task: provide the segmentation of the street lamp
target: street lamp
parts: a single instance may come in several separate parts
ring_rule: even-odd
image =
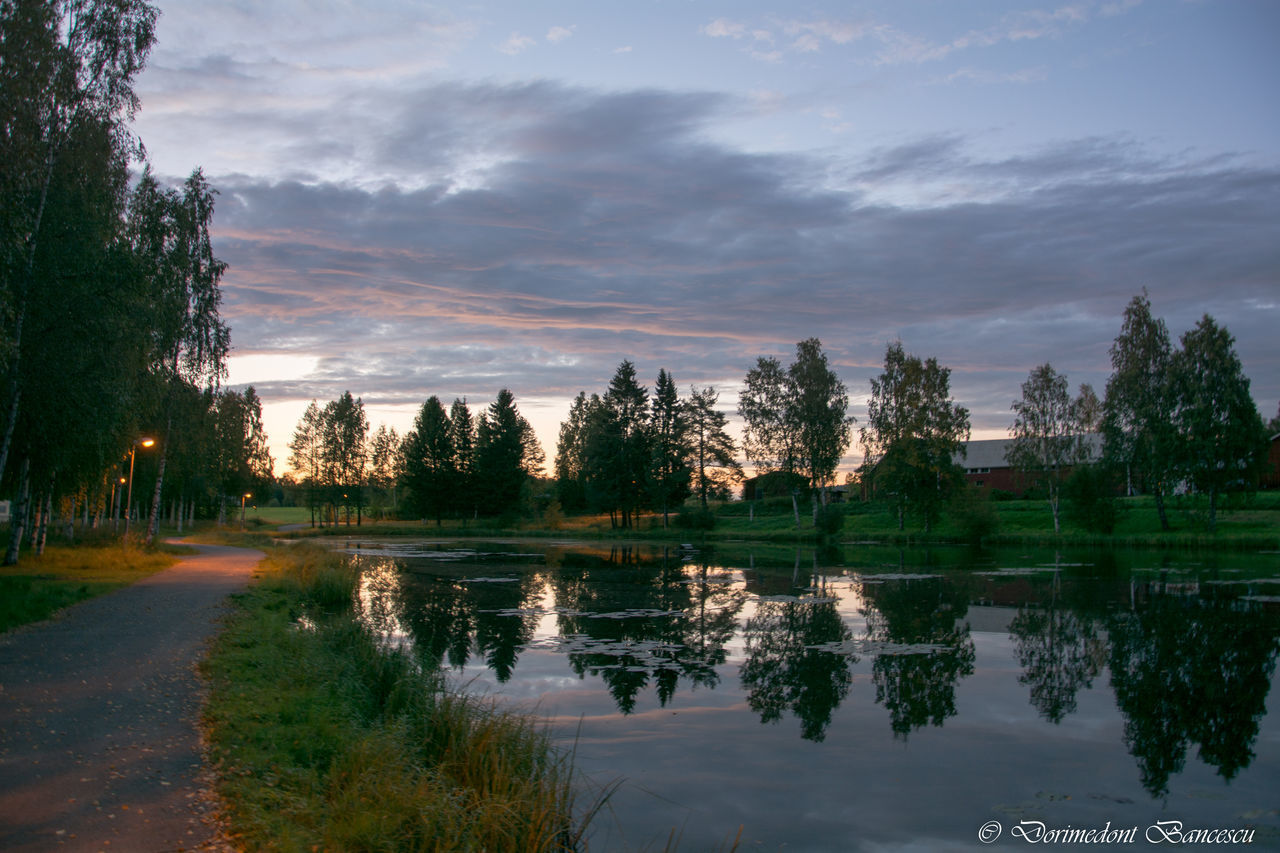
[[[111,509],[113,533],[118,531],[120,512],[120,505],[122,497],[122,489],[126,481],[126,477],[120,476],[112,484]]]
[[[247,498],[251,496],[251,493],[242,494],[241,506],[242,512],[241,522],[242,530],[245,526],[245,503]]]
[[[124,536],[127,544],[132,508],[132,504],[131,500],[135,453],[138,446],[149,448],[155,445],[155,440],[150,438],[142,438],[134,441],[130,450],[130,467],[128,480],[127,497],[125,511],[125,525]]]

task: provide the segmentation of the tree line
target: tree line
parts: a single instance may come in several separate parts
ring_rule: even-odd
[[[531,426],[519,411],[513,394],[504,388],[487,408],[474,416],[464,400],[455,400],[447,413],[438,396],[431,396],[421,407],[410,430],[402,437],[382,424],[371,437],[362,400],[347,393],[321,407],[313,400],[299,422],[291,440],[289,464],[311,510],[312,525],[344,521],[362,523],[365,509],[372,501],[381,513],[409,514],[422,518],[493,516],[518,512],[530,503],[530,484],[541,472],[545,458]]]
[[[0,490],[13,497],[11,535],[4,562],[13,563],[28,532],[40,548],[54,508],[96,523],[119,512],[121,481],[135,465],[156,478],[148,496],[138,489],[149,541],[165,508],[177,519],[271,476],[259,401],[252,391],[221,391],[230,340],[219,313],[224,265],[214,254],[210,233],[216,193],[197,167],[179,187],[164,187],[154,175],[128,125],[140,104],[133,87],[155,41],[156,7],[137,0],[1,0],[0,7],[0,297]],[[134,163],[144,163],[139,179],[130,174]]]
[[[404,440],[381,428],[368,481],[375,495],[404,491],[403,511],[425,519],[462,518],[533,511],[533,487],[541,482],[542,509],[607,514],[616,529],[634,528],[642,512],[660,514],[666,526],[675,512],[683,523],[706,521],[686,506],[692,497],[705,514],[710,500],[726,500],[745,476],[714,387],[694,388],[682,398],[672,374],[660,368],[652,392],[639,381],[634,363],[624,359],[603,392],[579,393],[561,424],[551,482],[540,481],[543,451],[507,389],[478,417],[459,399],[447,410],[438,396],[426,400]],[[1007,461],[1046,493],[1058,532],[1061,496],[1071,474],[1095,495],[1125,490],[1153,494],[1167,527],[1163,499],[1173,488],[1194,488],[1208,496],[1210,526],[1222,491],[1255,486],[1265,458],[1266,433],[1229,334],[1207,315],[1172,348],[1163,321],[1153,319],[1145,290],[1126,307],[1121,332],[1111,347],[1113,370],[1101,400],[1087,383],[1071,396],[1066,377],[1047,363],[1032,369],[1011,409],[1013,416]],[[950,368],[907,352],[899,340],[886,346],[882,372],[871,380],[866,420],[856,434],[864,456],[855,479],[864,496],[885,503],[903,528],[907,518],[918,518],[927,531],[965,491],[963,453],[971,432],[969,411],[950,392]],[[746,374],[737,410],[743,422],[742,453],[755,468],[754,494],[790,494],[799,527],[799,495],[810,496],[816,526],[843,456],[853,441],[855,420],[848,412],[849,395],[816,337],[798,342],[790,365],[770,356],[760,356]],[[292,466],[306,486],[313,506],[354,506],[358,523],[364,495],[363,462],[349,469],[345,435],[367,433],[362,413],[345,428],[353,403],[348,395],[320,410],[313,403],[294,436]]]

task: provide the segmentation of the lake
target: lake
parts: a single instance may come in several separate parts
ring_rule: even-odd
[[[822,550],[727,543],[705,548],[562,541],[347,541],[344,547],[358,559],[362,616],[388,641],[449,672],[450,684],[545,716],[592,790],[615,789],[590,829],[591,850],[661,850],[671,838],[685,851],[728,849],[808,851],[943,851],[1088,841],[1086,849],[1123,849],[1207,839],[1280,849],[1280,718],[1276,712],[1275,667],[1280,641],[1280,554],[939,548],[908,550],[861,543]]]

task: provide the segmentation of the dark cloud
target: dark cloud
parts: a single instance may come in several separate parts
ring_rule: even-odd
[[[707,123],[738,105],[714,95],[649,91],[609,94],[539,82],[517,86],[431,85],[399,98],[359,146],[374,172],[406,176],[375,187],[351,181],[220,178],[219,251],[231,265],[226,282],[228,319],[241,352],[306,350],[324,357],[306,382],[262,383],[263,395],[332,397],[346,389],[386,403],[484,395],[506,385],[525,397],[552,399],[603,388],[619,360],[631,357],[646,377],[667,367],[681,384],[737,382],[759,354],[789,355],[796,340],[820,336],[854,394],[863,395],[889,340],[954,367],[953,389],[983,430],[1007,428],[1009,404],[1030,367],[1046,361],[1101,390],[1123,306],[1144,287],[1176,336],[1206,310],[1233,331],[1265,413],[1280,395],[1280,345],[1273,331],[1280,308],[1280,168],[1236,158],[1178,161],[1154,158],[1129,140],[1084,139],[1002,160],[975,157],[958,135],[925,138],[841,165],[811,157],[747,154],[707,141]],[[315,139],[314,149],[345,144]]]

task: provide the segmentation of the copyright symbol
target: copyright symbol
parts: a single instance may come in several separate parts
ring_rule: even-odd
[[[993,820],[984,824],[978,831],[978,837],[981,842],[988,845],[998,839],[1002,832],[1003,827],[1000,822]]]

